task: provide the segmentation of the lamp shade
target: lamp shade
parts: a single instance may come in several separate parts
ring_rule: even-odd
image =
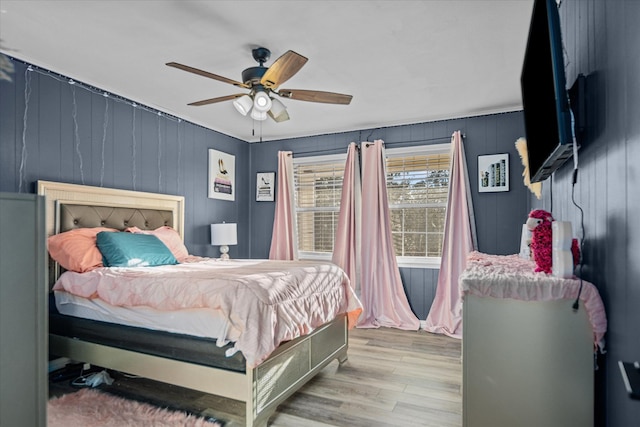
[[[282,102],[277,99],[273,98],[272,101],[272,106],[268,113],[268,114],[273,120],[277,122],[281,122],[289,119],[289,116],[287,112],[286,107]]]
[[[251,111],[251,118],[258,121],[262,121],[266,120],[267,116],[267,112],[260,111],[255,108]]]
[[[266,92],[259,91],[254,94],[253,109],[265,113],[271,109],[272,105],[272,101]]]
[[[251,109],[253,105],[253,101],[249,95],[244,95],[235,99],[233,102],[234,107],[243,115],[246,116]]]
[[[237,223],[220,223],[218,224],[211,224],[211,245],[217,246],[226,245],[237,245]]]

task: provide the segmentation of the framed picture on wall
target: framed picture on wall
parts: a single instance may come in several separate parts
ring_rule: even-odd
[[[213,149],[209,149],[208,194],[209,198],[233,201],[235,200],[235,156]]]
[[[275,172],[257,172],[256,193],[256,201],[274,201],[275,187]]]
[[[507,152],[506,154],[484,155],[478,156],[478,192],[504,192],[509,191],[509,156]]]

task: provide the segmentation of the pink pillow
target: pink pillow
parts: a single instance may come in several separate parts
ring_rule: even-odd
[[[189,255],[188,250],[184,244],[182,239],[177,231],[171,227],[167,226],[163,226],[153,230],[142,230],[137,227],[131,227],[126,229],[125,231],[138,234],[149,234],[154,235],[159,238],[172,253],[179,262],[183,262]]]
[[[86,272],[102,266],[102,255],[96,244],[96,234],[102,231],[108,231],[115,232],[115,229],[102,227],[84,228],[75,229],[48,237],[48,250],[51,257],[67,270],[78,272]]]

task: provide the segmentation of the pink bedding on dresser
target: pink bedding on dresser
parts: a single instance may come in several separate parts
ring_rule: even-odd
[[[253,367],[264,361],[279,344],[306,334],[343,313],[358,313],[361,309],[361,304],[352,289],[345,273],[335,264],[299,261],[234,260],[224,261],[205,258],[198,261],[169,266],[126,268],[101,268],[85,273],[65,272],[54,286],[54,290],[62,290],[87,298],[99,298],[114,306],[146,306],[161,310],[178,310],[186,308],[209,308],[221,310],[240,334],[235,344],[235,349],[242,352],[249,366]]]
[[[466,270],[460,275],[459,284],[462,295],[469,294],[486,297],[507,298],[528,301],[546,301],[562,299],[575,300],[579,293],[580,283],[579,278],[566,279],[555,277],[542,272],[534,273],[535,263],[522,258],[518,255],[499,256],[486,254],[475,251],[468,255]],[[607,321],[603,303],[596,287],[591,283],[583,280],[580,296],[580,309],[586,309],[594,333],[594,342],[602,351],[604,347],[604,335],[607,329]]]

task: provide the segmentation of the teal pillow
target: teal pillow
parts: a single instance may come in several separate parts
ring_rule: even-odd
[[[96,236],[96,242],[98,248],[102,254],[103,260],[103,265],[107,267],[143,267],[178,264],[177,260],[164,243],[154,235],[129,233],[127,232],[99,232]]]

